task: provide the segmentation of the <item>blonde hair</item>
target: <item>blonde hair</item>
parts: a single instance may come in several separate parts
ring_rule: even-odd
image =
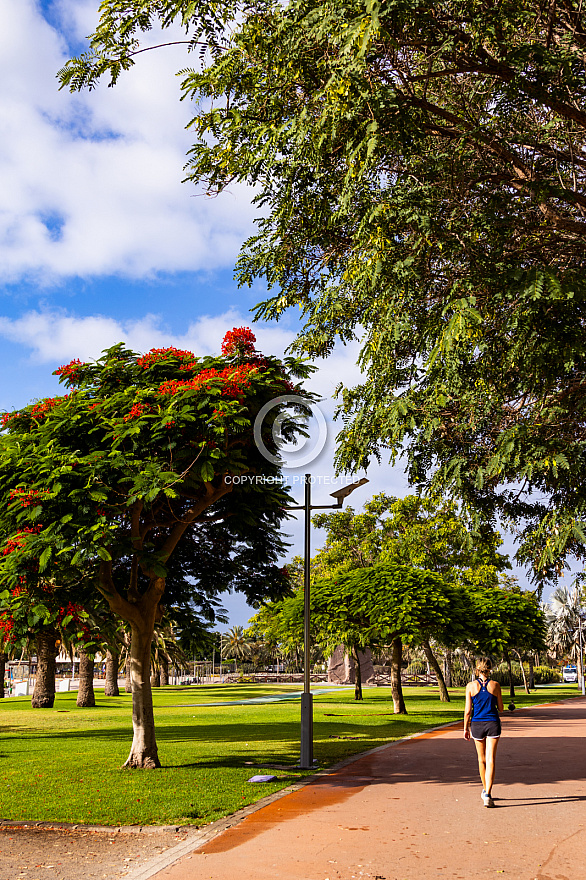
[[[475,674],[480,675],[486,678],[490,677],[490,674],[492,670],[492,664],[491,660],[487,657],[481,657],[476,661],[475,668]]]

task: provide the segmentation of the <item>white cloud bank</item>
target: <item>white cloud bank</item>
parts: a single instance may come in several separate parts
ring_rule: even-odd
[[[47,385],[39,389],[37,396],[41,397],[53,392],[48,383],[51,370],[74,359],[91,360],[98,358],[104,349],[121,342],[133,350],[143,353],[153,348],[172,346],[193,351],[196,355],[219,354],[224,335],[230,328],[249,324],[247,317],[234,310],[217,315],[204,315],[191,322],[182,334],[173,333],[166,329],[162,317],[151,314],[124,322],[104,315],[77,316],[63,310],[43,311],[32,310],[17,318],[0,317],[0,338],[22,347],[28,354],[28,363],[32,366],[47,364]],[[341,426],[332,420],[335,407],[334,392],[340,381],[350,386],[358,381],[360,375],[356,365],[357,345],[346,347],[338,347],[327,360],[316,362],[317,371],[305,385],[321,398],[319,407],[325,417],[327,441],[322,453],[313,461],[331,474],[334,451],[334,439]],[[282,357],[294,338],[294,332],[278,326],[266,326],[254,324],[253,329],[257,339],[257,347],[260,351]],[[317,446],[319,425],[312,421],[309,432],[316,435]],[[0,393],[0,409],[4,402]]]
[[[194,351],[197,355],[218,354],[225,334],[231,327],[250,325],[250,317],[233,310],[217,315],[204,315],[191,322],[183,334],[173,333],[166,329],[161,316],[151,314],[124,322],[104,315],[77,316],[62,310],[44,311],[32,310],[17,318],[0,317],[0,337],[20,345],[30,352],[30,360],[37,364],[63,364],[77,357],[83,360],[96,359],[104,349],[123,341],[129,348],[142,353],[154,348],[171,346]],[[358,352],[357,343],[350,346],[337,348],[327,360],[318,362],[318,372],[311,382],[311,387],[325,399],[327,409],[331,408],[331,398],[338,383],[353,384],[359,380],[360,373],[355,364]],[[254,324],[252,328],[257,338],[257,349],[282,357],[295,336],[293,332],[279,326],[266,326]]]
[[[181,184],[186,152],[193,139],[184,129],[190,117],[190,106],[179,101],[179,82],[174,73],[188,64],[184,46],[168,47],[141,55],[135,68],[123,76],[114,90],[101,85],[96,91],[73,96],[59,90],[55,74],[68,57],[65,35],[79,41],[93,29],[97,15],[98,0],[63,0],[54,7],[61,11],[63,26],[61,33],[46,22],[34,0],[0,0],[0,283],[31,279],[45,283],[71,276],[119,273],[131,277],[145,277],[157,272],[209,269],[232,264],[242,241],[253,230],[250,191],[241,186],[215,200],[198,194],[191,184]],[[153,32],[147,37],[150,44],[160,41],[160,34]]]

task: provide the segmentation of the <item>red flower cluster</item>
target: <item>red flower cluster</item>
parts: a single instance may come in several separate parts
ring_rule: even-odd
[[[192,389],[197,390],[209,381],[218,380],[223,384],[222,397],[239,398],[250,383],[250,375],[257,370],[256,366],[246,364],[233,367],[227,367],[220,371],[213,368],[202,371],[190,380],[169,380],[159,385],[159,390],[162,394],[173,395],[184,389]]]
[[[172,358],[178,358],[182,360],[188,359],[193,361],[195,357],[194,353],[186,350],[180,350],[174,347],[167,347],[169,348],[151,349],[148,353],[137,359],[137,365],[146,370],[156,363],[164,362]]]
[[[79,367],[86,366],[78,359],[74,359],[68,364],[62,366],[54,371],[53,375],[63,376],[69,380],[71,385],[74,382],[79,371]]]
[[[59,607],[57,616],[59,624],[62,624],[63,620],[66,616],[71,616],[75,625],[82,630],[83,636],[83,641],[87,642],[91,641],[90,629],[86,622],[82,620],[80,614],[83,610],[82,606],[76,603],[68,602],[66,607]]]
[[[0,640],[8,643],[14,640],[14,622],[12,616],[5,612],[0,615]]]
[[[31,409],[31,417],[42,419],[52,408],[69,398],[70,394],[65,396],[53,398],[48,398],[37,404]]]
[[[130,411],[124,417],[124,422],[138,418],[142,416],[144,412],[150,410],[142,403],[137,401],[132,407]]]
[[[227,332],[222,343],[221,351],[224,356],[228,356],[234,354],[246,354],[254,352],[255,348],[256,337],[248,327],[239,327]]]
[[[38,504],[44,493],[34,490],[15,489],[10,491],[9,496],[10,500],[20,500],[20,505],[22,508],[26,508],[35,504]]]
[[[82,606],[76,603],[68,602],[66,607],[60,607],[58,611],[58,619],[60,624],[64,617],[71,615],[73,619],[76,623],[80,621],[80,613],[83,609]]]
[[[10,413],[6,413],[2,416],[1,421],[2,428],[5,428],[11,421],[15,419],[20,415],[20,411],[15,411]]]
[[[34,534],[38,534],[42,528],[40,524],[34,527],[25,527],[13,537],[7,540],[5,549],[3,551],[2,555],[4,556],[8,555],[18,549],[22,549],[25,545],[27,535]]]

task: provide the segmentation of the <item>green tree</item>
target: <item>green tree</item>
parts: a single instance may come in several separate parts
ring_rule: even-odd
[[[16,544],[0,561],[2,582],[11,594],[30,569],[65,586],[88,582],[88,571],[93,571],[92,585],[104,597],[112,612],[130,625],[134,737],[127,766],[148,768],[159,766],[150,683],[151,645],[155,623],[163,614],[167,572],[175,552],[187,534],[200,536],[205,547],[213,546],[212,531],[234,539],[230,552],[254,560],[250,580],[238,582],[252,602],[287,589],[287,581],[275,563],[284,546],[278,529],[290,496],[278,481],[279,467],[262,456],[254,442],[253,425],[261,406],[292,389],[303,396],[293,381],[309,371],[301,362],[264,357],[254,349],[254,337],[246,327],[227,333],[220,357],[197,358],[192,352],[158,348],[141,357],[120,345],[108,350],[95,364],[74,362],[56,371],[72,390],[66,396],[45,400],[4,416],[5,432],[0,445],[0,529],[5,549]],[[35,493],[35,503],[24,507],[13,493]],[[235,485],[233,475],[252,474],[259,479]],[[214,579],[212,564],[200,578],[200,587]],[[271,420],[264,420],[265,442],[271,448]],[[286,424],[293,436],[298,427],[293,419]],[[275,418],[281,413],[278,404],[272,411]],[[185,590],[193,589],[188,581],[181,581]]]
[[[472,601],[475,620],[474,647],[479,652],[493,654],[503,654],[509,669],[510,696],[514,698],[514,685],[510,654],[511,649],[519,654],[520,663],[522,652],[543,650],[545,646],[546,623],[544,613],[534,592],[530,591],[522,591],[515,585],[506,582],[499,589],[476,587],[469,591]]]
[[[441,573],[450,580],[469,585],[497,585],[499,572],[511,566],[506,556],[497,551],[502,542],[497,532],[485,524],[475,533],[468,528],[455,503],[409,496],[399,499],[381,493],[366,503],[362,513],[357,513],[351,508],[338,512],[315,515],[312,520],[314,525],[328,530],[325,545],[312,560],[312,570],[315,578],[332,578],[360,567],[366,567],[379,562],[420,568]],[[427,659],[437,677],[441,700],[446,702],[450,699],[441,668],[428,637],[423,637],[421,643]]]
[[[383,560],[395,564],[405,564],[440,572],[466,583],[498,583],[498,573],[510,568],[508,557],[498,552],[502,540],[499,533],[486,522],[477,531],[473,530],[455,503],[444,499],[437,500],[410,495],[400,499],[381,492],[365,503],[363,512],[357,513],[350,507],[340,511],[315,515],[312,519],[313,526],[328,529],[325,543],[312,560],[312,567],[317,575],[329,576],[359,567],[364,567]]]
[[[391,684],[395,713],[407,713],[401,687],[401,661],[403,640],[420,642],[434,635],[447,644],[456,644],[470,636],[471,620],[470,604],[467,592],[439,574],[409,566],[383,563],[346,572],[335,576],[330,580],[317,581],[312,587],[311,600],[312,627],[317,642],[331,652],[337,644],[345,644],[354,658],[357,671],[356,699],[362,699],[358,652],[392,644]],[[299,591],[293,596],[273,605],[273,626],[293,635],[302,633],[303,619],[303,592]]]
[[[395,713],[406,713],[401,686],[401,657],[403,641],[422,644],[434,638],[451,648],[464,647],[478,653],[500,654],[512,648],[523,650],[543,649],[544,617],[535,594],[492,586],[466,585],[439,573],[405,565],[379,563],[369,567],[359,568],[339,574],[328,580],[318,580],[312,585],[311,604],[312,627],[319,646],[330,650],[339,643],[346,644],[356,658],[358,650],[392,645],[392,689]],[[275,640],[300,638],[303,631],[303,592],[299,588],[294,595],[266,605],[253,621],[260,632],[270,632]],[[357,699],[361,699],[361,688],[358,680]]]
[[[584,343],[586,207],[584,28],[581,0],[509,0],[496,4],[467,0],[386,0],[303,0],[215,4],[208,0],[104,0],[89,52],[65,65],[60,82],[72,89],[91,87],[105,74],[113,84],[141,48],[140,36],[154,24],[182,23],[188,40],[209,42],[211,64],[183,71],[183,97],[198,99],[189,177],[215,194],[239,179],[254,184],[263,212],[258,234],[245,245],[237,271],[243,284],[264,278],[272,292],[257,314],[276,319],[292,306],[300,307],[305,321],[297,347],[313,356],[328,355],[336,341],[362,336],[363,384],[341,392],[344,421],[337,460],[341,468],[358,468],[383,449],[407,454],[412,484],[448,488],[473,509],[503,514],[523,523],[519,555],[541,572],[554,576],[568,551],[584,555],[585,491],[578,477],[585,465],[586,352]]]

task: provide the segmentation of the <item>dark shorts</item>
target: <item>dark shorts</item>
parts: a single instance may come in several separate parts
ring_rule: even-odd
[[[499,738],[501,734],[501,724],[500,719],[493,719],[485,721],[471,721],[470,728],[471,735],[474,740],[483,740],[487,738]]]

